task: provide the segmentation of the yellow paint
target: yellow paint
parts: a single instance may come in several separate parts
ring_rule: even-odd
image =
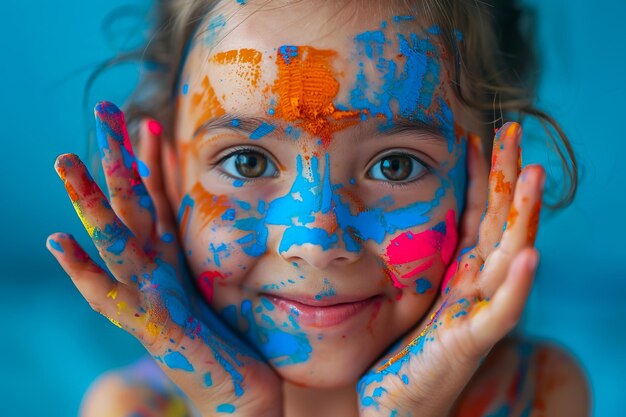
[[[114,288],[110,290],[107,294],[107,298],[112,298],[114,301],[117,297],[118,293],[118,288],[116,285]]]

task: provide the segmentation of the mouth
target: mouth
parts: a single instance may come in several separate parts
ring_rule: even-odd
[[[363,312],[376,303],[382,301],[384,295],[380,294],[365,298],[351,298],[340,299],[334,296],[332,300],[320,300],[313,298],[294,295],[284,295],[278,296],[274,294],[260,294],[267,298],[280,310],[295,316],[299,324],[311,327],[320,328],[327,328],[337,326],[344,323],[355,321]]]

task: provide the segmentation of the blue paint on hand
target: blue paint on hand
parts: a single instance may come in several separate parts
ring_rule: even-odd
[[[167,354],[163,357],[165,363],[169,368],[174,369],[178,369],[190,372],[193,372],[194,368],[184,355],[178,351],[174,351]]]

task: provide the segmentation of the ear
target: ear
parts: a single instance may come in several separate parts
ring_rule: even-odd
[[[467,161],[467,175],[468,179],[466,191],[465,208],[461,218],[459,229],[459,240],[455,259],[463,249],[473,246],[477,243],[479,227],[483,214],[486,210],[487,202],[489,174],[489,167],[483,149],[480,137],[472,133],[468,133]]]

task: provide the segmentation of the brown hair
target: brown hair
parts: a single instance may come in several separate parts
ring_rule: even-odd
[[[563,187],[546,186],[546,191],[550,193],[557,189],[563,193],[545,204],[551,208],[562,208],[573,202],[578,182],[578,167],[571,144],[560,125],[549,115],[535,106],[537,79],[537,64],[532,47],[532,16],[527,9],[521,10],[513,0],[403,0],[403,6],[419,14],[440,28],[446,50],[450,51],[453,85],[455,94],[459,102],[480,115],[486,127],[483,137],[489,151],[494,129],[503,124],[505,118],[522,122],[527,115],[533,117],[542,125],[563,167]],[[102,70],[132,59],[151,64],[154,69],[145,72],[138,86],[124,108],[130,127],[143,117],[152,117],[163,123],[167,138],[171,137],[175,100],[181,63],[185,56],[187,48],[199,24],[220,2],[216,0],[157,0],[154,9],[156,23],[151,37],[144,49],[113,58],[96,71],[88,82],[88,87]]]

